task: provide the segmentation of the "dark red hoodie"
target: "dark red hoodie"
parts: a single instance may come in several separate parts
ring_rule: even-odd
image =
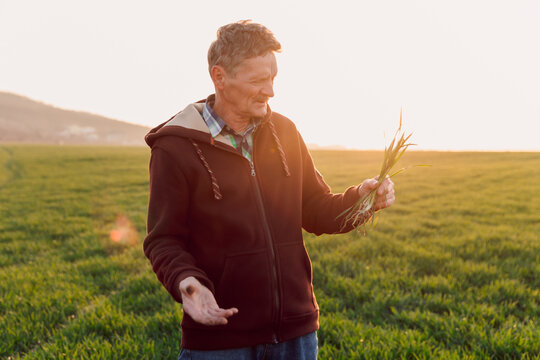
[[[313,293],[311,264],[303,242],[302,229],[317,234],[351,231],[351,226],[345,226],[335,218],[359,199],[357,187],[350,187],[342,194],[333,194],[315,167],[304,142],[293,123],[282,115],[270,111],[254,132],[253,165],[233,148],[226,138],[220,135],[213,140],[201,115],[203,103],[199,102],[188,106],[173,118],[152,130],[145,138],[152,150],[150,164],[150,195],[147,227],[148,233],[144,243],[144,252],[149,259],[158,278],[176,301],[181,302],[179,283],[187,277],[194,276],[212,291],[219,306],[223,308],[237,307],[239,312],[231,317],[227,325],[207,326],[195,322],[185,313],[182,322],[182,347],[187,349],[208,350],[235,348],[289,340],[318,329],[318,306]]]

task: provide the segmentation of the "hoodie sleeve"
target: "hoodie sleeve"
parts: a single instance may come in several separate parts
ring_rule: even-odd
[[[171,156],[164,150],[158,147],[153,147],[151,155],[149,168],[150,180],[149,184],[150,188],[147,227],[147,235],[143,244],[144,253],[150,261],[159,280],[176,301],[181,302],[181,295],[179,289],[179,283],[184,279],[190,276],[194,276],[204,285],[214,292],[213,284],[202,270],[196,267],[194,257],[189,253],[187,244],[189,231],[187,222],[189,207],[190,195],[188,185],[184,175]]]
[[[359,199],[358,186],[352,186],[348,188],[342,193],[334,194],[328,185],[324,180],[320,172],[316,169],[311,156],[300,134],[298,134],[301,149],[302,163],[302,226],[307,231],[319,235],[325,233],[344,233],[355,229],[351,224],[344,224],[344,217],[339,215],[354,204]]]

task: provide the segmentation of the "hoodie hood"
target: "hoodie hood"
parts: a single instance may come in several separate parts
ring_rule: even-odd
[[[220,134],[213,138],[207,125],[202,115],[203,108],[206,100],[202,100],[191,104],[168,120],[154,128],[145,136],[146,143],[152,148],[156,140],[164,136],[176,136],[187,139],[192,145],[199,159],[205,168],[211,180],[213,194],[216,200],[222,200],[222,195],[219,183],[200,146],[199,143],[209,143],[214,146],[218,143],[227,146],[234,151],[234,147],[229,138]],[[258,126],[260,129],[268,125],[277,148],[280,158],[283,171],[286,177],[290,177],[289,167],[283,149],[272,120],[272,111],[267,104],[267,113]],[[211,95],[208,99],[213,102],[214,95]]]
[[[206,99],[191,104],[165,122],[155,127],[145,137],[145,141],[151,148],[158,137],[164,136],[168,136],[172,135],[191,139],[200,142],[212,143],[217,142],[233,147],[229,138],[220,134],[215,138],[212,137],[207,125],[202,116],[202,113]],[[267,113],[259,125],[261,127],[271,122],[272,112],[267,104]],[[215,95],[211,95],[208,99],[211,101],[215,99]]]

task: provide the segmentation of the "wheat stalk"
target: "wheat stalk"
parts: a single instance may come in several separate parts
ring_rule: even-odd
[[[377,178],[378,183],[376,188],[362,197],[352,206],[341,213],[337,218],[345,216],[345,220],[343,224],[344,229],[349,224],[355,227],[361,224],[365,224],[371,219],[373,227],[377,220],[374,216],[373,206],[378,188],[387,177],[392,177],[400,173],[409,167],[402,168],[397,171],[390,173],[403,155],[409,146],[417,145],[412,143],[408,142],[413,133],[406,135],[402,130],[402,109],[400,109],[400,120],[399,127],[389,145],[385,147],[384,156],[380,172]],[[428,165],[415,165],[418,166],[430,166]],[[366,232],[364,225],[364,233]]]

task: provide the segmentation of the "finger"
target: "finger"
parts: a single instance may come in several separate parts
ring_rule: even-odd
[[[225,325],[229,322],[228,321],[226,318],[222,317],[215,317],[217,318],[213,318],[210,324],[211,325]]]
[[[206,307],[195,313],[193,317],[195,321],[208,325],[216,325],[225,324],[228,322],[226,319],[231,316],[237,313],[239,309],[233,308],[229,309],[225,309],[210,307]]]
[[[365,179],[361,184],[358,190],[359,195],[362,196],[363,196],[375,189],[378,184],[378,182],[374,179]]]
[[[394,196],[394,192],[393,188],[389,189],[387,189],[383,187],[381,187],[377,192],[377,194],[375,200],[376,203],[384,200],[391,196]],[[381,190],[382,188],[382,192]]]
[[[383,196],[378,196],[375,201],[374,207],[375,211],[377,211],[385,208],[390,206],[394,203],[395,199],[393,193],[388,193],[390,194],[386,194]]]
[[[205,315],[210,318],[219,318],[226,317],[226,311],[218,308],[219,309],[206,309],[205,311]]]
[[[393,188],[394,184],[391,179],[387,176],[383,182],[381,183],[381,187],[379,187],[384,189],[385,190],[390,190],[388,189]]]
[[[394,184],[390,177],[387,175],[385,179],[381,184],[381,185],[378,190],[378,195],[382,195],[389,192],[393,189],[394,185]]]
[[[227,322],[225,317],[213,315],[209,309],[205,309],[201,311],[196,311],[191,314],[189,314],[193,319],[195,321],[202,324],[207,325],[215,325],[226,324]]]
[[[395,199],[393,196],[391,196],[378,202],[376,206],[377,210],[380,210],[386,208],[390,206],[394,203]]]
[[[364,185],[368,188],[372,190],[373,189],[378,185],[378,181],[375,179],[368,179],[364,181],[362,185]]]
[[[228,323],[228,322],[227,318],[235,314],[233,312],[231,309],[226,310],[224,309],[209,309],[205,315],[204,315],[202,320],[201,322],[208,325],[223,325]]]
[[[393,180],[392,182],[389,178],[388,181],[386,185],[386,187],[388,190],[389,191],[393,191],[394,189],[394,185]]]
[[[218,325],[224,325],[228,323],[227,319],[224,317],[213,316],[207,315],[198,321],[196,321],[205,325],[215,326]]]
[[[391,186],[391,188],[385,188],[385,190],[383,196],[383,197],[385,196],[387,197],[391,195],[393,196],[394,194],[394,190]]]
[[[393,183],[385,183],[383,187],[382,185],[382,192],[381,196],[386,197],[387,197],[394,194],[394,190]]]
[[[214,316],[225,317],[229,317],[237,313],[238,313],[238,309],[234,308],[228,309],[215,308],[217,309],[210,309],[210,313]]]

